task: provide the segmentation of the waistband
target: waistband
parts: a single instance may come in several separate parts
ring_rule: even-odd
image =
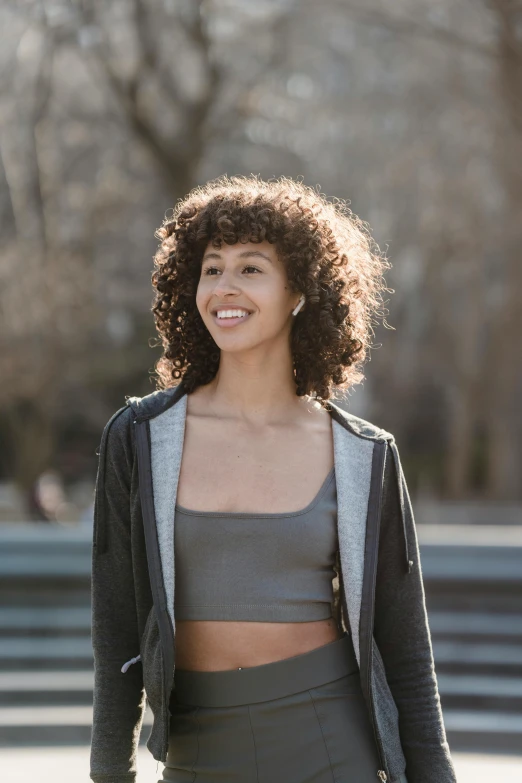
[[[358,666],[350,633],[344,632],[341,638],[303,654],[289,658],[253,667],[221,671],[205,671],[175,670],[174,689],[171,698],[179,703],[192,706],[213,707],[236,706],[273,700],[281,698],[328,683],[358,671]]]

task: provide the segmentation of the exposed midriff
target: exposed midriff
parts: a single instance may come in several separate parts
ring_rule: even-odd
[[[176,668],[184,670],[209,671],[227,670],[261,665],[302,654],[340,638],[342,632],[338,629],[335,619],[332,617],[325,620],[301,623],[280,623],[221,621],[176,621],[176,651],[175,656]]]

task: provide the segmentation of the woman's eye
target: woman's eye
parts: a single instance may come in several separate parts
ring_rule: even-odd
[[[204,275],[208,275],[212,272],[215,271],[219,271],[217,267],[207,267],[205,271],[204,270]],[[241,270],[244,271],[248,269],[253,270],[256,272],[260,272],[262,270],[260,270],[254,266],[250,265],[247,265]]]

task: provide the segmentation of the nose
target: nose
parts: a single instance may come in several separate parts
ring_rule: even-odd
[[[217,296],[223,296],[227,294],[235,294],[240,292],[240,287],[235,282],[231,273],[224,273],[215,277],[217,278],[214,287],[214,294]]]

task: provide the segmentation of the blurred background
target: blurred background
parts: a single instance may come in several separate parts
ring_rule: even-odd
[[[522,210],[522,3],[518,0],[320,0],[109,0],[3,0],[0,15],[0,766],[7,783],[32,782],[36,763],[41,783],[87,779],[93,684],[89,588],[94,480],[102,426],[127,397],[154,391],[153,366],[159,355],[150,306],[154,232],[170,208],[194,186],[223,173],[299,177],[328,195],[349,200],[390,258],[387,327],[377,327],[364,383],[353,389],[341,405],[396,434],[417,522],[433,645],[448,736],[461,783],[491,780],[493,774],[522,782],[522,306],[521,220]],[[140,749],[140,783],[161,775],[143,743]],[[142,730],[142,744],[149,733],[149,715]]]

